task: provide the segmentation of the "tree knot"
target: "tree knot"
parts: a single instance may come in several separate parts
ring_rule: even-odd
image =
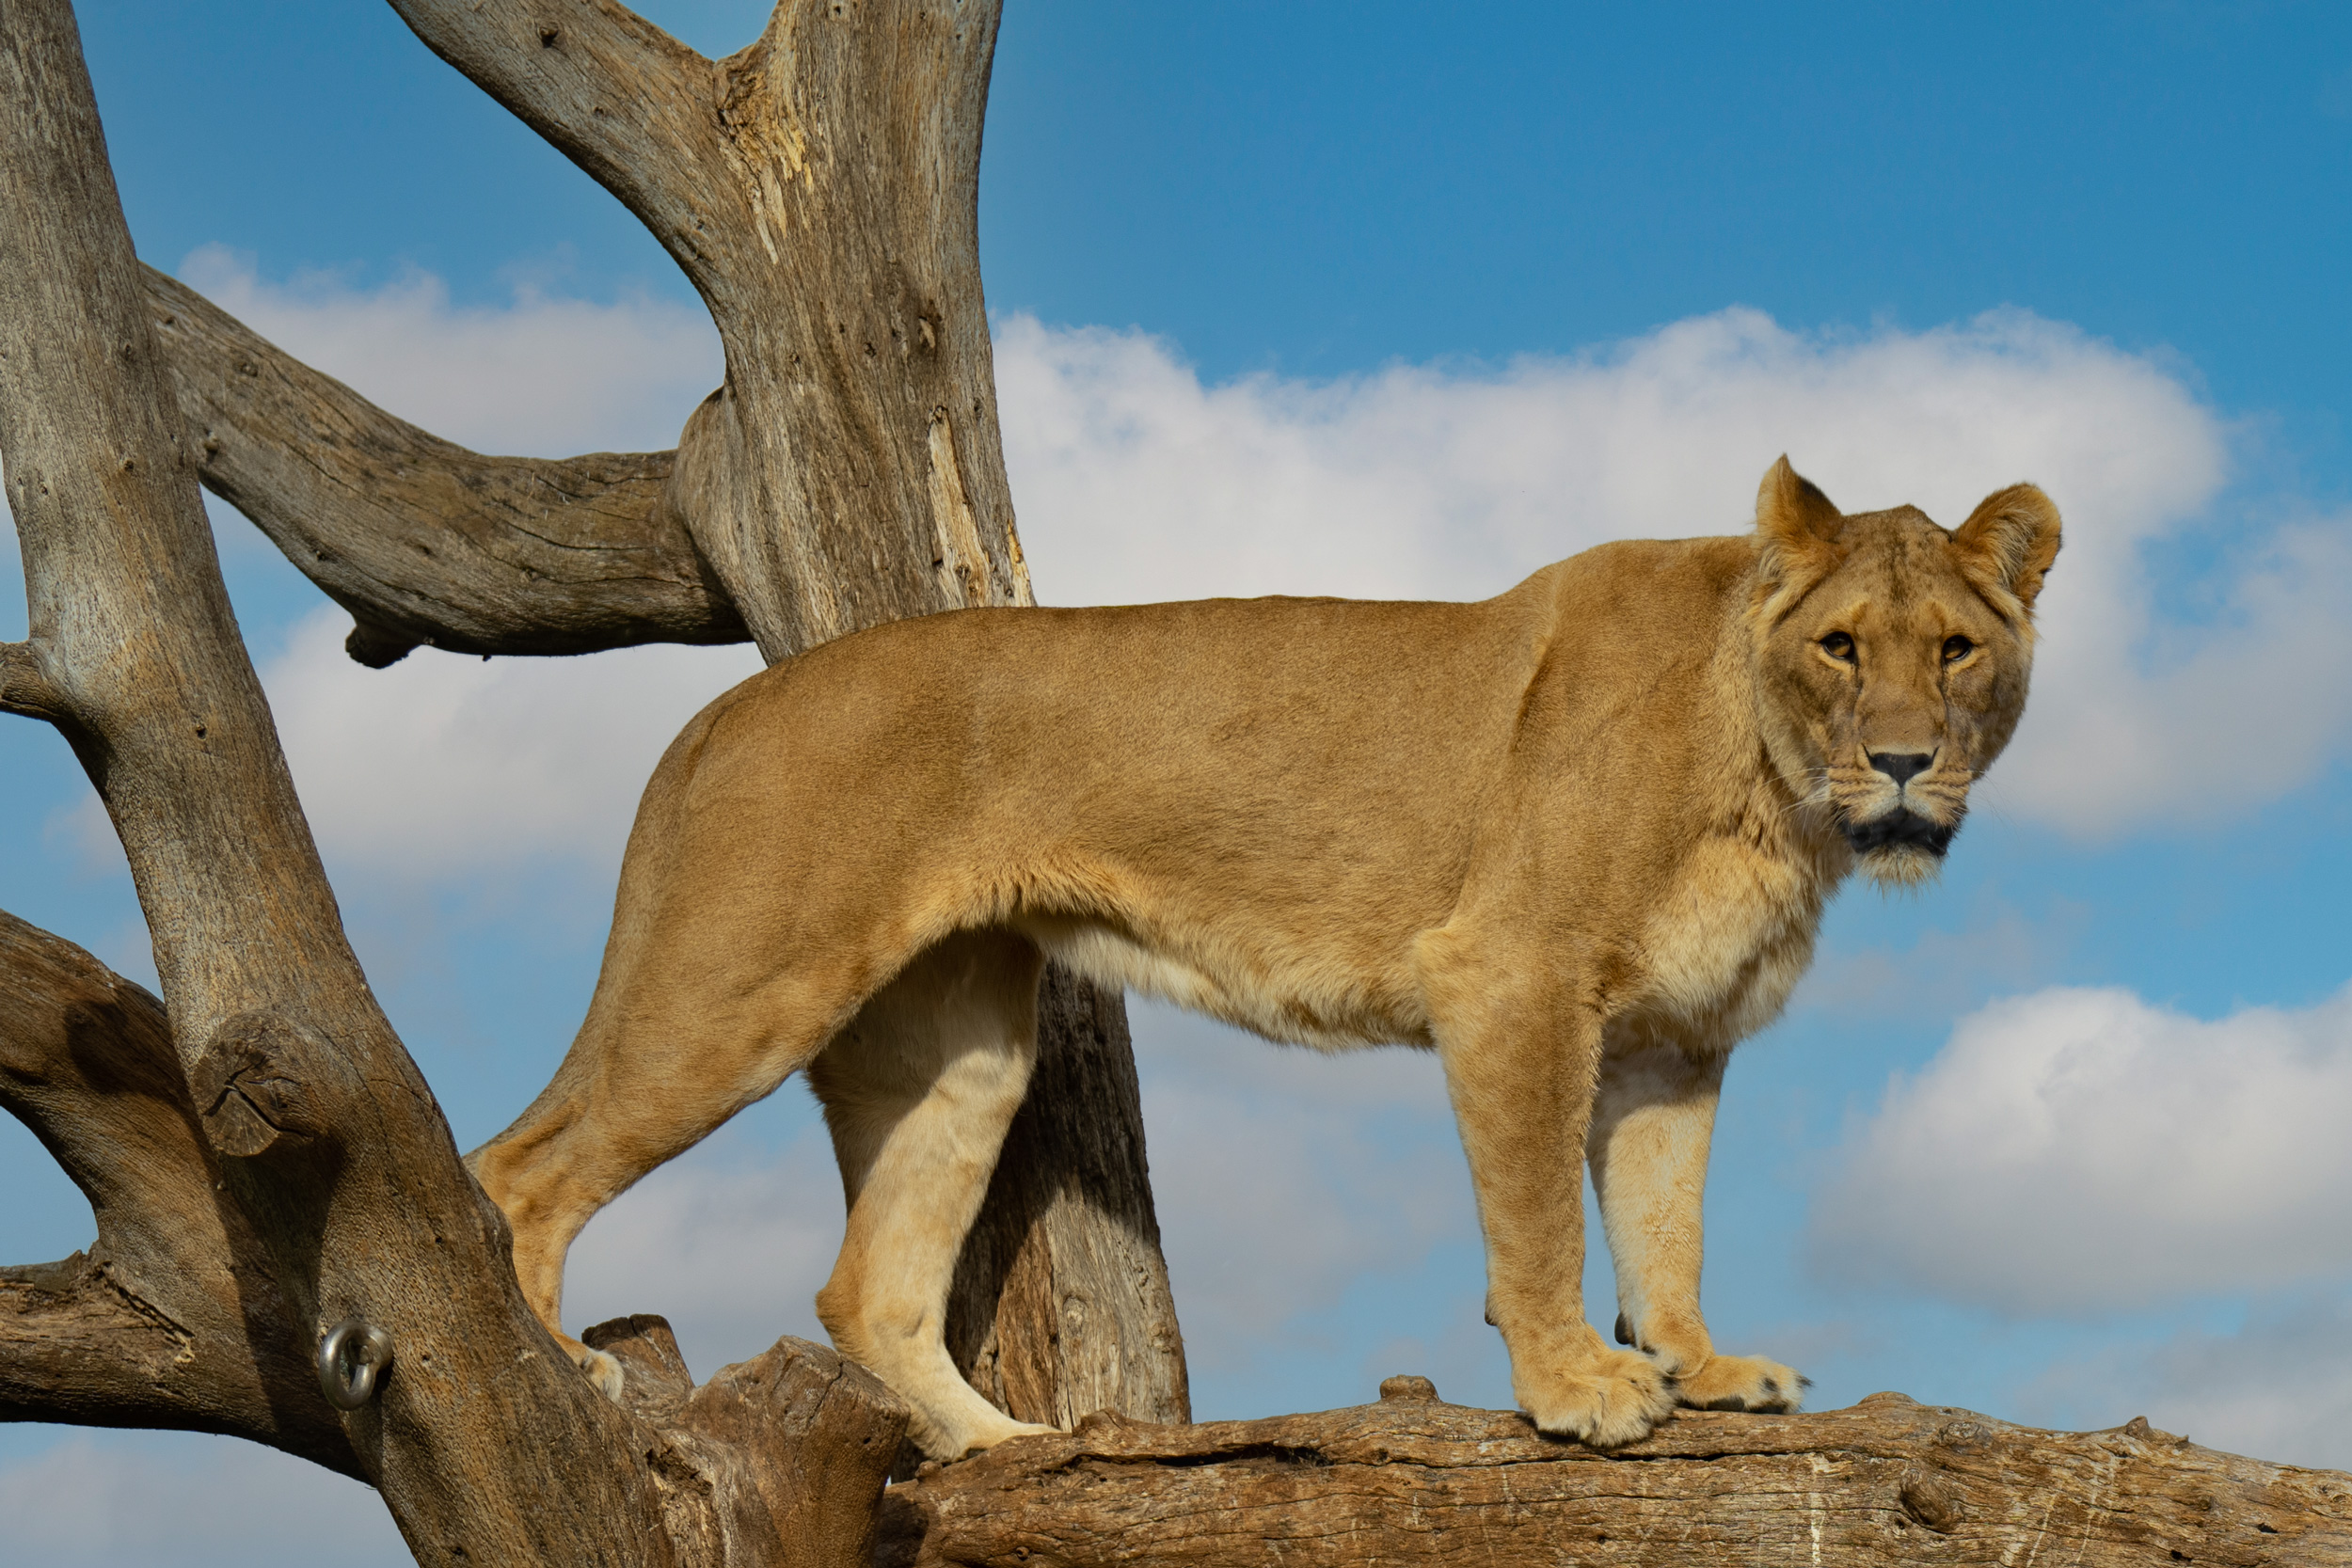
[[[247,1011],[227,1018],[212,1034],[191,1071],[191,1085],[209,1143],[222,1155],[247,1160],[277,1149],[307,1144],[328,1131],[310,1082],[310,1065],[328,1043],[311,1029],[273,1011]]]

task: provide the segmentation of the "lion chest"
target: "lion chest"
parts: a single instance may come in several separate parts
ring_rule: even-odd
[[[1775,1019],[1810,961],[1825,893],[1820,879],[1806,863],[1743,840],[1719,836],[1703,840],[1692,849],[1643,933],[1644,981],[1626,1021],[1637,1028],[1644,1022],[1663,1025],[1688,1049],[1724,1051]]]

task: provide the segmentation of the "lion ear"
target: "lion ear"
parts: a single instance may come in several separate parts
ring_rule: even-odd
[[[1784,453],[1767,472],[1759,486],[1756,503],[1756,529],[1765,542],[1785,555],[1801,559],[1820,555],[1835,542],[1843,527],[1844,516],[1819,487],[1796,473]]]
[[[2038,486],[2021,483],[1988,496],[1952,536],[1963,568],[1980,582],[2014,597],[2028,615],[2061,545],[2061,522],[2058,508]]]
[[[1764,476],[1756,499],[1756,536],[1761,546],[1760,571],[1755,585],[1755,608],[1770,623],[1836,567],[1840,556],[1836,541],[1844,526],[1843,516],[1821,490],[1796,473],[1784,454]]]

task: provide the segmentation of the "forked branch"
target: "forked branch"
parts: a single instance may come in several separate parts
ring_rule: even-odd
[[[58,722],[67,718],[68,708],[64,696],[55,688],[42,669],[37,649],[28,642],[0,644],[0,711]]]
[[[245,1090],[189,1097],[220,1176],[219,1200],[245,1216],[266,1264],[233,1289],[241,1309],[263,1288],[281,1297],[304,1354],[328,1325],[358,1313],[406,1347],[373,1402],[334,1420],[415,1547],[433,1560],[566,1563],[640,1560],[658,1506],[644,1458],[623,1439],[624,1422],[565,1363],[521,1299],[505,1257],[503,1226],[463,1170],[438,1108],[377,1006],[351,952],[217,569],[179,412],[162,366],[69,5],[63,0],[8,0],[0,12],[0,450],[25,566],[29,640],[72,713],[72,739],[120,836],[150,930],[168,1013],[170,1053],[188,1085]],[[117,1146],[88,1157],[90,1168],[140,1172]],[[171,1136],[151,1091],[139,1127]]]

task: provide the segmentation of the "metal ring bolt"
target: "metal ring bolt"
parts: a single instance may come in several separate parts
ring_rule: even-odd
[[[323,1395],[336,1407],[347,1411],[359,1409],[373,1399],[380,1376],[393,1359],[393,1341],[389,1333],[352,1315],[337,1324],[321,1339],[316,1363]]]

